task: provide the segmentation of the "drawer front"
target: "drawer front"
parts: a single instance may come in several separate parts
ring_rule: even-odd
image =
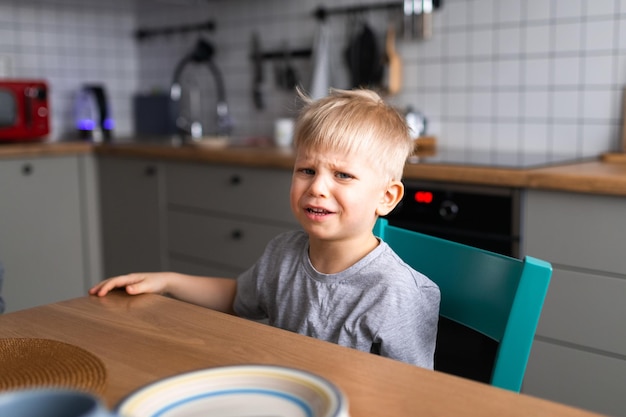
[[[245,221],[228,218],[212,217],[194,213],[170,211],[168,218],[169,251],[171,256],[178,254],[188,257],[194,258],[225,266],[246,269],[252,265],[262,253],[268,241],[280,233],[291,230],[289,226],[283,227]]]
[[[530,190],[527,194],[524,223],[525,252],[530,255],[545,259],[553,263],[622,274],[626,274],[626,257],[623,252],[626,245],[626,198],[619,197]]]
[[[564,346],[555,345],[541,341],[536,340],[533,346],[522,389],[523,393],[614,416],[626,416],[626,397],[623,392],[626,385],[626,361],[618,358],[601,356],[591,352],[581,351]]]
[[[167,177],[167,186],[168,204],[196,208],[282,222],[295,223],[289,204],[289,193],[291,181],[291,171],[274,169],[258,169],[234,166],[224,166],[188,164],[172,164],[168,166]]]
[[[555,268],[537,330],[537,335],[546,337],[626,356],[626,334],[624,322],[626,315],[626,279],[596,275],[589,273]]]

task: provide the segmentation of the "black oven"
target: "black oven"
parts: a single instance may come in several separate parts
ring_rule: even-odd
[[[510,256],[518,257],[520,241],[519,230],[519,190],[510,188],[440,184],[436,183],[405,181],[405,195],[402,201],[387,217],[390,224],[404,228],[462,243]]]
[[[389,223],[393,225],[514,257],[520,257],[519,209],[520,205],[520,193],[518,189],[409,181],[405,181],[405,195],[402,201],[387,217]],[[489,383],[497,346],[497,342],[472,330],[440,317],[435,358],[435,369],[445,372]]]

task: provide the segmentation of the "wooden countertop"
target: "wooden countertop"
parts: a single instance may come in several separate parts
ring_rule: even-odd
[[[594,161],[532,169],[512,169],[481,166],[407,163],[405,170],[405,179],[448,182],[481,185],[558,190],[583,193],[626,196],[626,154],[612,153],[606,154]],[[293,153],[287,149],[280,149],[269,146],[259,147],[206,147],[194,145],[175,146],[150,143],[140,143],[93,145],[86,142],[60,142],[58,143],[45,143],[0,145],[0,159],[7,158],[84,153],[93,152],[100,155],[180,161],[235,164],[256,167],[291,169],[293,162]]]
[[[33,143],[6,143],[0,144],[0,159],[13,158],[22,158],[44,156],[55,156],[75,154],[80,154],[93,152],[93,144],[86,142],[60,142],[56,143],[50,142],[37,142]]]
[[[239,146],[227,147],[207,147],[196,145],[173,146],[154,144],[125,144],[121,145],[100,145],[95,147],[95,153],[105,155],[173,160],[177,161],[202,162],[233,164],[257,167],[263,167],[287,169],[292,170],[294,159],[293,152],[289,149],[285,149],[268,146],[254,147]]]
[[[500,389],[481,383],[421,368],[268,326],[154,294],[130,296],[121,291],[116,291],[104,297],[88,296],[0,315],[0,336],[10,338],[41,338],[57,340],[83,348],[102,360],[108,376],[102,398],[110,408],[136,389],[163,378],[189,371],[229,365],[256,364],[278,365],[306,370],[318,374],[337,385],[347,396],[350,416],[423,416],[514,417],[591,417],[597,414],[557,403]]]
[[[626,196],[626,163],[594,161],[572,165],[550,167],[529,171],[525,188],[546,189],[568,191],[582,193],[612,195]]]

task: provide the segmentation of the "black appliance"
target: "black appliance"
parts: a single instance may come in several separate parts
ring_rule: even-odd
[[[516,257],[520,256],[519,210],[520,204],[520,193],[518,189],[498,187],[455,185],[413,181],[405,181],[405,195],[402,201],[387,217],[388,221],[392,225],[469,245],[505,255]],[[484,382],[489,382],[498,344],[494,340],[463,326],[440,316],[437,339],[437,348],[435,354],[435,369],[441,371]]]
[[[151,93],[149,94],[139,94],[133,97],[133,111],[135,128],[135,132],[140,140],[144,138],[155,139],[174,135],[178,133],[178,129],[175,122],[176,115],[173,114],[172,103],[169,93]]]
[[[387,217],[390,224],[407,229],[416,231],[488,250],[509,256],[518,257],[520,240],[519,227],[519,190],[511,188],[457,185],[405,181],[405,196],[398,206]]]
[[[404,197],[400,204],[387,216],[389,224],[514,257],[521,257],[520,212],[521,206],[519,189],[507,187],[493,187],[406,180]],[[498,343],[472,330],[440,317],[438,333],[438,347],[435,354],[435,369],[480,381],[489,382]],[[415,156],[410,158],[409,163],[458,166],[476,166],[515,170],[536,168],[584,161],[584,159],[571,154],[529,152],[523,153],[506,151],[438,148],[434,155]],[[445,346],[462,347],[446,351]]]

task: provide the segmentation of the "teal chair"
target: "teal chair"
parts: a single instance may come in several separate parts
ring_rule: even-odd
[[[415,269],[426,275],[440,287],[441,295],[440,320],[435,358],[435,369],[489,383],[494,386],[518,392],[521,387],[536,329],[552,273],[552,266],[547,262],[528,256],[522,260],[494,253],[462,244],[389,225],[387,219],[379,218],[374,228],[374,234],[387,243],[401,258]]]

